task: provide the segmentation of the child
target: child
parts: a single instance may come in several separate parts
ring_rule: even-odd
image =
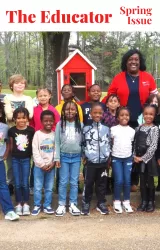
[[[54,132],[57,122],[59,122],[60,118],[60,116],[58,112],[50,103],[51,96],[50,91],[49,89],[45,88],[41,88],[37,90],[37,95],[38,101],[39,103],[37,107],[34,107],[33,117],[31,121],[30,122],[30,126],[32,126],[35,130],[36,131],[42,129],[42,126],[40,118],[41,114],[44,110],[51,110],[54,114],[55,118],[54,123],[52,129]]]
[[[106,126],[101,124],[101,120],[103,115],[103,109],[100,103],[93,103],[91,109],[91,117],[93,121],[92,125],[83,127],[83,132],[84,157],[85,165],[85,181],[83,195],[82,205],[82,209],[81,214],[84,215],[89,215],[91,198],[92,198],[93,188],[94,182],[95,184],[96,193],[98,201],[97,206],[97,210],[102,214],[109,214],[108,210],[105,204],[107,173],[106,169],[108,160],[110,155],[110,135],[109,128]]]
[[[120,107],[117,112],[117,116],[119,124],[120,125],[113,126],[111,129],[111,137],[113,142],[112,153],[112,166],[114,181],[114,198],[113,207],[115,212],[118,213],[122,213],[121,199],[120,199],[122,188],[123,187],[124,192],[124,196],[123,207],[124,211],[129,213],[133,212],[132,208],[130,205],[130,187],[131,181],[132,159],[132,143],[134,139],[135,131],[135,130],[131,128],[128,124],[129,123],[130,115],[129,111],[127,107]]]
[[[23,107],[18,107],[20,108],[15,109],[13,113],[13,118],[15,122],[16,125],[9,129],[8,134],[10,141],[13,173],[15,185],[15,193],[17,205],[15,208],[18,215],[30,215],[30,208],[28,204],[29,198],[29,181],[30,167],[30,163],[32,152],[32,139],[34,134],[34,130],[31,126],[27,126],[29,119],[29,113],[27,109]]]
[[[56,129],[55,145],[56,151],[55,157],[56,165],[59,169],[59,205],[56,211],[56,216],[63,216],[66,212],[66,200],[67,188],[68,180],[70,183],[70,187],[69,208],[69,212],[73,215],[80,215],[80,211],[77,207],[78,185],[79,174],[80,170],[81,158],[81,141],[82,137],[81,132],[81,125],[78,110],[77,104],[72,101],[68,101],[63,105],[62,112],[61,121],[57,124]]]
[[[61,90],[61,92],[63,99],[62,101],[61,99],[61,103],[55,107],[57,110],[60,116],[61,116],[61,113],[63,105],[66,101],[74,101],[74,90],[72,85],[70,84],[67,84],[63,85],[63,86]],[[80,117],[80,121],[83,122],[83,116],[81,107],[77,104],[79,116]]]
[[[41,121],[40,119],[41,113],[45,110],[49,110],[53,112],[55,117],[54,122],[52,129],[54,132],[57,122],[59,122],[60,118],[60,116],[58,112],[50,103],[51,96],[51,92],[49,89],[45,88],[39,88],[37,91],[37,98],[39,103],[37,107],[34,107],[33,117],[31,121],[30,122],[30,126],[32,126],[35,130],[36,131],[40,130],[42,127]],[[34,174],[33,176],[34,168],[34,162],[33,165],[31,169],[30,186],[30,194],[33,194],[34,192]]]
[[[113,126],[118,125],[119,121],[118,123],[117,115],[116,114],[118,109],[120,105],[120,101],[117,95],[113,94],[112,94],[107,98],[106,103],[106,105],[107,109],[105,111],[103,115],[102,122],[107,126],[110,128]]]
[[[33,102],[31,97],[29,96],[24,95],[24,91],[26,86],[26,82],[25,78],[21,75],[19,74],[15,74],[17,75],[12,75],[9,79],[9,86],[13,94],[7,95],[4,97],[5,111],[7,122],[8,126],[11,127],[15,125],[13,119],[13,113],[16,108],[20,107],[24,107],[28,110],[29,114],[29,119],[31,119],[33,115]],[[9,154],[9,156],[7,159],[8,170],[7,171],[7,176],[10,192],[12,195],[13,193],[13,183],[14,185],[12,169],[11,164],[11,157]]]
[[[90,102],[86,102],[81,105],[82,110],[83,114],[83,122],[84,126],[89,125],[91,125],[93,121],[92,120],[90,112],[92,104],[95,103],[100,103],[100,106],[101,104],[103,110],[105,110],[105,104],[100,102],[100,99],[102,94],[100,86],[98,84],[94,84],[89,88],[88,93],[88,94],[90,98]]]
[[[62,86],[61,92],[63,99],[62,101],[61,99],[61,103],[55,107],[60,115],[61,117],[62,106],[63,108],[64,103],[68,101],[72,101],[75,102],[74,97],[75,96],[74,93],[74,89],[72,85],[70,84],[66,84]],[[77,104],[78,110],[80,121],[81,122],[83,122],[83,116],[81,106]],[[57,191],[58,193],[59,174],[59,170],[57,167],[56,176],[56,185]]]
[[[157,165],[156,163],[155,156],[155,152],[157,148],[159,135],[159,131],[158,127],[154,125],[154,121],[156,114],[156,109],[154,105],[150,105],[148,104],[144,106],[143,112],[144,124],[138,127],[136,130],[134,146],[134,161],[136,164],[136,169],[139,171],[140,175],[140,182],[141,200],[142,198],[141,203],[137,209],[137,211],[143,211],[150,212],[154,211],[155,208],[154,203],[155,192],[154,183],[154,176],[158,175]]]
[[[55,173],[54,164],[54,138],[54,134],[53,130],[52,130],[55,119],[54,113],[50,110],[46,110],[41,113],[40,119],[42,125],[42,129],[35,132],[35,133],[32,144],[33,152],[33,159],[35,164],[34,171],[34,208],[32,212],[32,215],[36,216],[40,213],[41,209],[42,191],[43,187],[44,189],[44,197],[43,212],[48,214],[52,214],[55,212],[54,211],[51,206],[52,204],[52,199],[54,180]]]
[[[4,123],[6,123],[4,109],[3,104],[4,103],[0,102],[0,203],[2,207],[2,210],[5,216],[5,219],[9,220],[14,221],[19,219],[19,217],[14,211],[14,209],[11,200],[8,187],[6,181],[6,177],[5,166],[4,162],[7,158],[9,150],[8,135],[8,126]]]

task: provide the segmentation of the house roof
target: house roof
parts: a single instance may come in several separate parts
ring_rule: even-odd
[[[76,49],[73,53],[69,55],[69,57],[55,70],[58,71],[64,68],[65,65],[78,53],[91,67],[96,70],[97,69],[95,65],[91,63],[87,57],[83,55],[83,54],[80,50]]]

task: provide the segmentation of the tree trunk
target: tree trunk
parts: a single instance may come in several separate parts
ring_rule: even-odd
[[[56,70],[59,65],[67,58],[68,54],[68,45],[70,36],[70,32],[63,32],[59,33],[49,32],[43,33],[44,56],[44,60],[45,80],[45,86],[51,89],[52,93],[52,103],[57,106],[57,75]]]

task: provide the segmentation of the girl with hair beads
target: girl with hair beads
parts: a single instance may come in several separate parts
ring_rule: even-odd
[[[137,169],[140,174],[140,182],[141,200],[141,204],[138,206],[137,211],[143,211],[150,212],[154,211],[155,207],[154,203],[155,193],[154,180],[154,176],[158,175],[158,171],[155,157],[155,153],[157,149],[159,134],[159,129],[158,127],[154,125],[154,121],[156,114],[156,109],[154,105],[145,104],[143,111],[144,124],[143,124],[137,128],[136,129],[135,139],[134,146],[134,155],[135,169]]]
[[[13,118],[15,122],[16,125],[9,129],[8,133],[9,139],[10,137],[10,142],[12,161],[12,165],[13,173],[15,184],[15,193],[17,205],[15,209],[16,209],[16,213],[19,215],[30,215],[30,208],[28,204],[29,200],[29,182],[30,166],[30,162],[32,154],[32,141],[34,133],[34,129],[32,127],[28,126],[27,126],[29,119],[29,113],[27,109],[23,107],[18,107],[20,108],[15,109],[13,113]]]
[[[4,123],[6,123],[4,108],[3,104],[4,103],[0,102],[0,203],[2,207],[2,210],[5,216],[5,219],[8,220],[14,221],[19,219],[19,217],[14,211],[14,210],[10,196],[10,195],[7,183],[6,182],[6,174],[4,161],[7,159],[9,150],[8,135],[8,126]]]
[[[82,125],[80,122],[79,114],[77,105],[74,101],[69,101],[64,103],[62,110],[61,121],[57,124],[56,128],[55,137],[55,157],[56,167],[59,168],[59,205],[56,211],[56,216],[63,216],[66,212],[66,202],[67,188],[68,180],[70,183],[69,207],[69,212],[73,215],[80,215],[80,211],[77,207],[78,185],[79,174],[80,170],[81,158],[81,139],[82,141],[81,130]]]
[[[114,198],[113,207],[115,212],[118,213],[122,213],[122,205],[123,207],[124,211],[129,213],[133,212],[132,208],[130,204],[130,189],[131,181],[132,159],[132,143],[134,139],[135,131],[135,130],[128,125],[130,118],[130,113],[127,107],[120,107],[118,110],[117,114],[117,118],[119,122],[119,125],[111,127],[111,137],[113,141],[112,154],[112,165],[114,181]],[[123,193],[124,195],[122,204],[121,206],[121,199],[120,199],[122,187],[123,187]]]

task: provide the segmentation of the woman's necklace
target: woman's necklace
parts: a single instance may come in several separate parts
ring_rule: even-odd
[[[128,74],[132,81],[134,83],[136,79],[138,76],[138,75],[134,77],[132,76],[128,73]]]

